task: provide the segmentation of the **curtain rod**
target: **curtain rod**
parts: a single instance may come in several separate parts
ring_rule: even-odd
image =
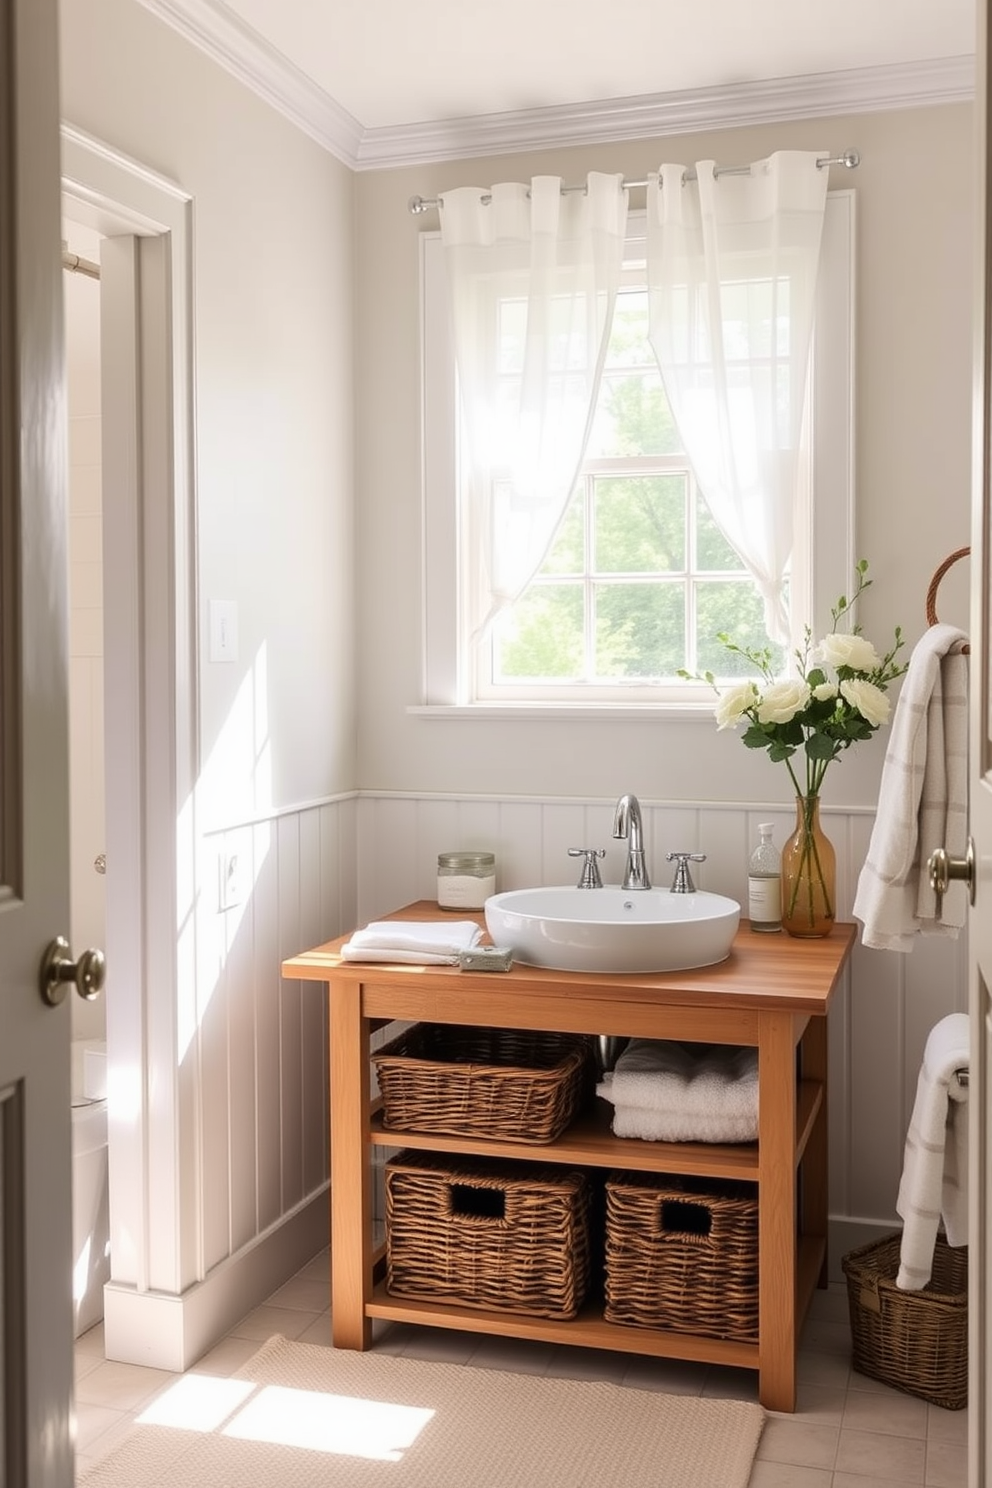
[[[71,272],[77,272],[98,280],[100,276],[100,265],[90,260],[83,258],[63,247],[62,256],[62,267]]]
[[[848,149],[838,156],[817,158],[817,168],[825,168],[836,165],[851,169],[857,168],[860,163],[860,153],[855,149]],[[408,210],[413,215],[419,215],[440,206],[439,199],[427,199],[415,194],[409,199]],[[741,166],[715,166],[714,175],[744,175],[750,172],[750,164]],[[648,180],[628,180],[624,179],[621,184],[625,189],[642,188],[649,184]],[[586,190],[585,184],[562,185],[562,194]],[[684,175],[683,180],[696,180],[696,172],[689,168]],[[487,194],[481,198],[482,204],[488,204],[491,199]]]

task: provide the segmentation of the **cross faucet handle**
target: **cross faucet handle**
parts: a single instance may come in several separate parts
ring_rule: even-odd
[[[695,893],[696,889],[688,866],[690,862],[705,862],[707,854],[673,851],[666,855],[668,862],[676,861],[676,866],[671,891],[673,893]]]
[[[605,858],[606,853],[605,849],[571,848],[567,850],[570,857],[582,857],[584,860],[580,877],[577,887],[581,889],[601,888],[603,885],[597,859]]]

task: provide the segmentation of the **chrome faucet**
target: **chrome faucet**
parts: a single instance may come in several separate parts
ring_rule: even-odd
[[[621,886],[625,889],[650,889],[651,885],[644,859],[642,822],[639,802],[633,794],[624,794],[619,799],[616,806],[612,837],[619,839],[624,838],[628,839],[628,855]]]
[[[676,866],[670,893],[675,894],[689,894],[697,892],[688,864],[692,862],[704,862],[707,854],[674,851],[667,854],[667,861],[675,862]]]
[[[568,848],[568,857],[580,857],[584,859],[579,881],[577,887],[581,889],[594,889],[603,887],[601,875],[597,860],[606,857],[606,849],[590,849]]]

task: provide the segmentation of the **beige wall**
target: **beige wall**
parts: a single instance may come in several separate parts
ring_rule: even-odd
[[[354,787],[352,592],[353,559],[352,264],[353,177],[350,171],[133,0],[92,0],[62,6],[63,119],[178,183],[193,199],[194,313],[198,598],[203,626],[210,597],[238,603],[239,661],[235,666],[202,663],[199,701],[201,753],[208,762],[244,680],[256,662],[263,682],[258,702],[267,728],[265,775],[226,777],[230,814],[309,800]]]
[[[589,796],[632,790],[655,799],[788,800],[788,778],[714,729],[712,722],[464,722],[409,716],[407,706],[421,702],[420,639],[421,573],[418,234],[437,227],[436,215],[410,216],[408,197],[550,171],[575,181],[591,168],[619,171],[636,180],[665,160],[743,162],[782,148],[861,151],[858,171],[831,170],[831,185],[857,191],[856,556],[868,558],[876,582],[861,615],[868,636],[887,643],[897,622],[912,643],[924,627],[924,596],[932,570],[949,550],[969,540],[971,366],[971,108],[961,105],[763,126],[700,135],[362,173],[357,180],[359,541],[359,777],[362,788]],[[882,735],[832,768],[824,797],[828,803],[874,806],[884,747]],[[953,603],[954,580],[949,576],[942,609]]]

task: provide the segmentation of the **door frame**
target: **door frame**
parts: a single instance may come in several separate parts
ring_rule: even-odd
[[[180,1293],[202,1273],[195,1150],[199,1111],[193,1072],[178,1069],[179,988],[195,994],[193,914],[197,872],[195,787],[198,775],[196,544],[193,391],[192,199],[180,186],[67,123],[62,126],[62,214],[102,234],[101,299],[109,298],[113,346],[102,346],[103,400],[105,741],[107,782],[107,1011],[111,1277],[105,1291],[106,1357],[135,1359],[128,1299],[153,1293]]]

